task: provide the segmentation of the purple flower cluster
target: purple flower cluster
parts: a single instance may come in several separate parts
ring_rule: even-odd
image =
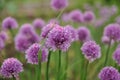
[[[69,16],[72,21],[77,22],[83,22],[84,21],[83,14],[80,10],[73,10],[73,11],[69,13]]]
[[[23,67],[21,62],[15,58],[9,58],[5,60],[2,65],[0,71],[1,74],[5,77],[11,78],[13,76],[18,76],[19,73],[23,71]]]
[[[4,19],[2,23],[2,28],[5,30],[10,29],[14,29],[18,27],[18,23],[17,22],[14,18],[10,17],[8,17]]]
[[[32,44],[40,41],[40,38],[39,37],[32,26],[29,24],[25,24],[20,28],[19,32],[15,38],[15,46],[17,50],[23,52],[27,49],[28,49],[28,46],[29,48]]]
[[[101,57],[101,50],[99,45],[98,45],[93,41],[89,41],[85,42],[81,48],[82,51],[86,59],[87,59],[91,62],[95,60],[96,59]]]
[[[120,48],[118,48],[114,51],[113,58],[120,66]]]
[[[1,31],[0,34],[0,38],[4,41],[6,41],[8,38],[8,36],[6,32],[5,31]]]
[[[0,38],[0,50],[2,50],[5,46],[5,45],[4,41]]]
[[[80,27],[77,29],[78,39],[83,42],[87,41],[91,39],[91,37],[89,29],[88,29],[85,27]]]
[[[109,24],[109,25],[105,27],[104,32],[104,36],[105,36],[112,40],[113,39],[115,41],[119,41],[120,39],[120,25],[118,24]]]
[[[41,19],[35,19],[33,22],[33,27],[36,29],[41,29],[45,26],[45,22]]]
[[[99,79],[102,80],[120,80],[120,75],[118,71],[119,70],[117,70],[114,68],[110,66],[111,67],[105,67],[100,71],[99,75]]]
[[[51,5],[54,10],[59,10],[63,9],[68,6],[68,0],[51,0]]]
[[[84,21],[86,22],[90,22],[94,20],[95,18],[95,16],[93,12],[91,11],[86,11],[84,14]]]
[[[71,39],[72,41],[71,36],[68,30],[68,29],[62,27],[58,25],[55,26],[57,27],[55,27],[49,32],[48,37],[46,41],[47,46],[53,50],[60,49],[58,50],[66,51],[70,46],[71,41],[72,43]]]

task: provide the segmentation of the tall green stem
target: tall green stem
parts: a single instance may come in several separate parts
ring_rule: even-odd
[[[81,63],[80,70],[80,77],[81,79],[79,80],[82,80],[84,76],[83,77],[84,73],[83,75],[84,71],[85,64],[84,66],[85,59],[83,55],[81,53],[81,58],[80,65]]]
[[[87,78],[87,73],[89,62],[88,60],[87,60],[84,73],[84,77],[83,80],[86,80]]]
[[[50,61],[51,55],[51,51],[49,51],[47,64],[46,69],[46,80],[49,80],[49,73]]]
[[[104,63],[104,66],[106,66],[108,61],[109,53],[111,45],[111,39],[108,45],[107,52],[106,50],[106,55]]]
[[[67,74],[68,64],[68,53],[66,53],[66,58],[65,56],[66,61],[65,70],[66,72],[64,76],[64,80],[68,79],[67,78]]]
[[[58,71],[56,80],[60,80],[60,77],[61,73],[60,75],[61,71],[61,50],[59,50],[59,58],[58,62],[59,60],[58,65]]]
[[[41,80],[41,54],[38,54],[38,69],[37,73],[38,71],[37,76],[37,80]]]

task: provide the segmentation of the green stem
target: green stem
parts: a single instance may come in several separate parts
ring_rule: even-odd
[[[41,54],[38,54],[38,69],[37,73],[38,71],[37,76],[37,80],[41,80]]]
[[[66,59],[65,57],[66,61],[65,70],[66,72],[68,68],[68,53],[66,53]],[[64,76],[64,80],[68,79],[67,78],[67,71]]]
[[[49,51],[47,64],[46,69],[46,80],[49,80],[49,73],[50,61],[51,55],[51,51]]]
[[[85,68],[85,69],[84,73],[85,71],[84,76],[83,80],[87,80],[87,71],[89,63],[89,61],[87,60]]]
[[[59,60],[58,64],[58,68],[57,79],[55,80],[60,80],[60,77],[61,73],[60,75],[61,69],[61,50],[59,50],[59,58],[58,62]]]
[[[107,49],[106,54],[105,61],[104,62],[104,66],[106,66],[108,61],[109,53],[111,45],[111,39]]]
[[[64,11],[64,9],[62,10],[61,11],[57,17],[55,18],[59,20],[59,19]]]
[[[80,70],[80,75],[81,79],[80,80],[84,79],[83,78],[84,73],[83,75],[84,72],[84,68],[85,64],[84,66],[85,59],[83,55],[81,53],[81,58],[80,65],[81,63]]]
[[[14,37],[14,33],[12,29],[10,29],[10,32],[13,39]]]

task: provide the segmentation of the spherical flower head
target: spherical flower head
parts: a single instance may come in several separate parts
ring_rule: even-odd
[[[45,22],[41,19],[35,19],[33,22],[33,27],[36,29],[41,29],[45,26]]]
[[[51,5],[54,10],[60,10],[66,8],[68,5],[68,0],[51,0]]]
[[[67,25],[65,28],[70,32],[68,33],[72,36],[71,37],[72,42],[76,40],[77,40],[78,37],[76,29],[74,29],[71,25]]]
[[[1,31],[0,34],[0,38],[4,41],[6,41],[8,38],[8,36],[6,32],[5,31]]]
[[[38,54],[40,49],[40,45],[37,43],[35,43],[29,47],[26,51],[25,54],[26,52],[26,58],[28,63],[34,64],[38,64]]]
[[[83,42],[90,40],[91,37],[89,29],[88,29],[85,27],[79,27],[77,31],[78,37],[79,40]]]
[[[5,43],[4,43],[3,39],[0,38],[0,50],[1,50],[5,47]]]
[[[104,36],[102,38],[102,42],[105,44],[110,44],[114,44],[114,41],[112,39],[111,43],[110,43],[110,39],[108,37]]]
[[[95,16],[93,12],[91,11],[86,11],[84,14],[84,21],[87,22],[92,22],[95,18]]]
[[[118,48],[114,51],[113,58],[120,66],[120,48]]]
[[[70,35],[68,30],[58,25],[59,26],[54,27],[50,32],[48,35],[48,37],[46,43],[48,46],[49,47],[53,50],[55,51],[57,49],[64,51],[67,51],[70,46],[71,42],[71,35]]]
[[[69,13],[64,13],[62,16],[62,20],[65,22],[69,22],[70,20],[70,18]]]
[[[49,53],[47,48],[43,47],[41,51],[42,51],[41,63],[42,62],[47,62],[48,60],[48,53]]]
[[[14,29],[18,27],[18,23],[17,22],[14,18],[10,17],[8,17],[4,19],[2,23],[2,28],[5,30]]]
[[[108,66],[109,67],[105,67],[100,71],[99,75],[99,79],[102,80],[120,80],[120,75],[118,71],[118,69],[117,71],[114,67]]]
[[[87,59],[91,62],[101,57],[101,50],[100,46],[93,41],[88,41],[86,42],[85,42],[81,48],[82,51],[86,59]]]
[[[83,22],[83,15],[81,11],[79,10],[73,10],[72,13],[71,11],[69,15],[71,20],[75,22],[79,22],[77,23],[82,22]]]
[[[5,60],[4,60],[3,64],[2,64],[0,72],[3,76],[8,78],[12,78],[12,76],[18,76],[19,73],[23,71],[23,66],[21,62],[15,58],[9,58]]]
[[[109,25],[105,27],[104,32],[104,36],[108,36],[107,37],[114,40],[115,41],[119,41],[120,39],[120,25],[118,24],[109,24]]]
[[[48,34],[53,28],[54,27],[58,25],[54,23],[49,23],[49,24],[42,28],[41,36],[42,38],[46,38]]]

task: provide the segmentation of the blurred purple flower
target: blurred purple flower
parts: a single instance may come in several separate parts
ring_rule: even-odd
[[[120,75],[117,69],[113,68],[115,67],[107,66],[109,67],[105,67],[100,71],[99,75],[99,79],[102,80],[120,80]]]
[[[84,18],[83,20],[83,15],[81,11],[79,10],[73,10],[72,13],[71,11],[69,15],[71,20],[75,22],[79,22],[77,23],[82,22],[83,22]]]
[[[118,48],[114,51],[113,58],[120,66],[120,48]]]
[[[25,54],[26,52],[26,58],[28,63],[34,64],[38,64],[38,54],[40,50],[40,45],[37,43],[35,43],[29,47],[26,51]]]
[[[5,46],[4,40],[0,38],[0,50],[2,50]]]
[[[86,11],[84,14],[84,21],[86,22],[90,22],[94,20],[95,18],[95,16],[93,12],[91,11]]]
[[[35,19],[33,22],[33,27],[36,29],[41,29],[45,26],[45,22],[41,19]]]
[[[0,38],[4,41],[6,41],[8,38],[8,36],[6,32],[5,31],[1,31],[0,34]]]
[[[48,54],[49,52],[47,48],[43,47],[41,51],[42,51],[42,56],[41,61],[43,62],[47,62],[48,58]]]
[[[95,60],[96,60],[96,59],[101,57],[101,49],[99,45],[98,45],[93,41],[88,41],[86,42],[85,42],[81,48],[82,51],[86,59],[87,59],[91,62]]]
[[[108,37],[109,39],[113,39],[115,41],[119,41],[120,39],[120,25],[118,24],[109,24],[109,25],[105,27],[104,32],[104,36]]]
[[[65,22],[69,22],[70,20],[70,18],[69,13],[64,13],[62,16],[62,20]]]
[[[13,74],[15,78],[17,76],[18,76],[19,73],[23,71],[23,67],[21,62],[15,58],[9,58],[5,60],[4,60],[3,64],[2,64],[0,72],[3,76],[8,78],[12,78]]]
[[[17,22],[14,18],[10,17],[8,17],[4,19],[2,23],[2,28],[5,30],[10,29],[14,29],[18,27],[18,23]]]
[[[117,16],[115,20],[116,22],[116,23],[120,25],[120,16],[119,16],[118,17]]]
[[[54,10],[60,10],[66,8],[68,5],[68,0],[51,0],[51,5]]]
[[[65,29],[67,29],[69,33],[70,34],[72,39],[70,40],[74,41],[77,40],[78,36],[76,29],[74,29],[71,25],[67,25],[66,27],[65,25]]]
[[[105,44],[109,44],[110,43],[110,39],[108,37],[104,36],[102,38],[102,42]],[[112,40],[111,43],[112,44],[115,42]]]
[[[91,39],[91,37],[89,29],[88,29],[85,27],[79,27],[77,31],[78,37],[79,40],[83,42],[87,41]]]
[[[53,50],[54,50],[58,49],[63,51],[67,51],[70,46],[71,42],[71,36],[68,30],[58,25],[55,27],[49,32],[48,37],[46,42],[47,46]]]

